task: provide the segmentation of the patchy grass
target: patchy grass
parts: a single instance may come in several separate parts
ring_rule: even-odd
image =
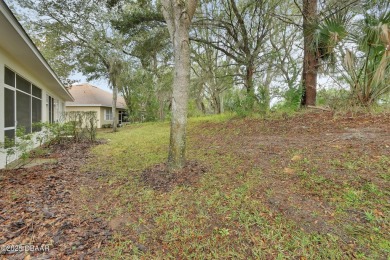
[[[106,139],[107,143],[93,148],[93,157],[83,168],[84,172],[100,172],[100,189],[84,189],[81,194],[81,201],[90,201],[85,211],[108,220],[115,231],[114,237],[104,249],[107,259],[157,259],[162,258],[233,259],[283,259],[287,258],[314,259],[340,259],[348,258],[371,259],[386,259],[390,254],[389,232],[390,128],[389,114],[333,118],[329,113],[307,113],[292,117],[236,119],[229,115],[191,119],[189,123],[187,160],[199,162],[208,169],[195,184],[177,186],[167,192],[152,189],[142,182],[142,171],[165,161],[167,156],[169,136],[169,123],[152,123],[133,125],[120,129],[119,133],[100,132],[98,137]]]

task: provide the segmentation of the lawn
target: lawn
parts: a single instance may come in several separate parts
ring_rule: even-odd
[[[92,148],[92,156],[82,168],[82,172],[99,172],[98,187],[80,187],[80,198],[84,214],[90,214],[108,221],[114,232],[112,239],[102,249],[106,259],[163,259],[171,258],[186,259],[190,258],[201,259],[339,259],[343,258],[374,259],[388,259],[390,251],[389,224],[390,134],[390,114],[349,116],[335,116],[326,112],[312,112],[291,116],[286,115],[278,119],[247,118],[241,119],[225,115],[210,117],[197,118],[189,120],[187,158],[190,164],[182,174],[192,177],[185,179],[177,175],[159,186],[147,181],[151,169],[158,167],[167,159],[169,135],[169,123],[149,123],[126,126],[117,133],[102,131],[98,136],[107,142]]]

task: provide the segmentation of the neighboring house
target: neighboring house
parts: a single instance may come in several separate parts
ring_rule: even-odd
[[[97,125],[99,129],[104,125],[108,125],[113,123],[112,104],[112,93],[103,90],[95,86],[86,83],[84,84],[75,84],[67,88],[74,98],[74,102],[66,102],[66,112],[75,111],[93,111],[97,112],[97,116],[98,120]],[[121,124],[125,122],[126,106],[124,98],[118,94],[117,99],[117,106],[116,113],[117,123]]]
[[[58,78],[24,30],[3,0],[0,3],[0,143],[3,143],[6,137],[11,139],[15,137],[15,132],[18,127],[24,127],[28,133],[34,132],[33,122],[55,122],[64,110],[64,105],[65,101],[73,101],[72,97],[59,80]],[[0,169],[5,166],[5,158],[4,149],[0,155]]]

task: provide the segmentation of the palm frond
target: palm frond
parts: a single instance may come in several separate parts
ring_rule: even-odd
[[[314,37],[313,48],[318,51],[319,55],[322,60],[334,60],[334,55],[336,46],[348,35],[347,27],[351,17],[344,12],[338,12],[333,15],[328,17],[321,22],[317,24],[314,33]]]

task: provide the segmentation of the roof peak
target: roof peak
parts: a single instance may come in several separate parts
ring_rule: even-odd
[[[75,83],[71,85],[71,87],[76,86],[88,86],[98,88],[98,87],[93,85],[89,83]]]
[[[76,105],[90,105],[95,106],[99,103],[99,106],[112,107],[112,96],[113,94],[106,90],[92,85],[88,83],[75,83],[70,86],[69,91],[74,97],[76,101],[67,103],[67,105],[75,106]],[[125,108],[126,104],[124,98],[120,95],[118,95],[117,106],[119,108]]]

